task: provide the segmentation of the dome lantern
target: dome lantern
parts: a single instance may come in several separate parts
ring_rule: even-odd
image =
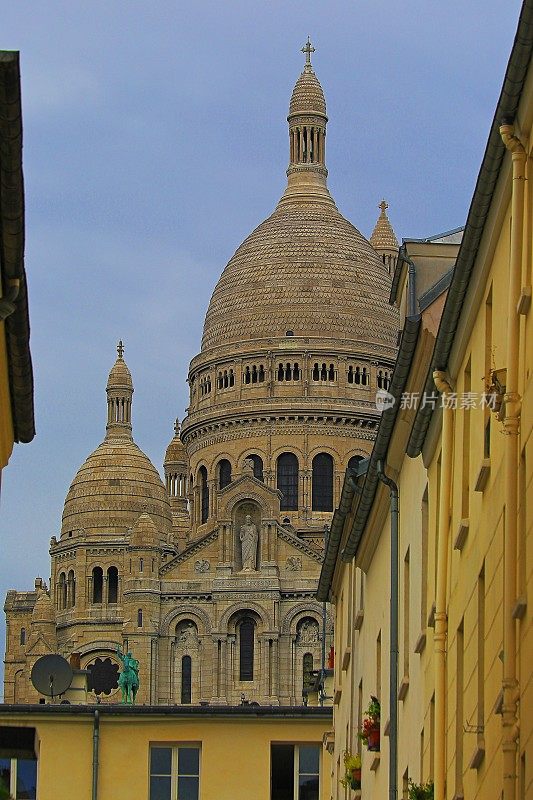
[[[107,394],[107,436],[126,436],[131,439],[132,434],[131,415],[132,397],[134,389],[130,372],[123,358],[124,348],[121,339],[117,346],[117,359],[109,374],[106,390]]]

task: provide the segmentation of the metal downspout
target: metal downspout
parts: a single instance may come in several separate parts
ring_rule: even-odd
[[[98,796],[98,776],[99,754],[99,710],[95,708],[93,722],[93,748],[92,771],[92,800],[97,800]]]
[[[399,496],[397,484],[385,474],[381,459],[377,464],[377,472],[379,479],[390,489],[391,539],[390,559],[391,581],[390,618],[390,668],[389,693],[389,800],[397,800],[398,721],[398,590],[399,578],[398,574],[399,502]]]
[[[416,269],[412,260],[404,254],[403,259],[408,264],[408,303],[407,316],[411,317],[415,317],[417,313],[416,306]]]
[[[502,715],[503,733],[502,740],[503,762],[503,800],[515,800],[517,776],[517,742],[519,734],[518,707],[519,691],[516,664],[516,621],[513,616],[513,608],[517,595],[517,510],[518,506],[517,485],[519,430],[521,410],[521,400],[518,390],[520,324],[517,306],[520,291],[522,262],[525,168],[526,152],[515,134],[513,124],[500,125],[500,133],[505,146],[512,154],[512,194],[508,308],[507,315],[507,364],[504,425],[505,441],[504,585],[503,630],[504,657],[503,664],[503,704]]]
[[[445,800],[446,768],[446,680],[447,628],[447,580],[450,525],[450,511],[453,445],[453,413],[452,404],[444,403],[442,421],[441,479],[440,500],[438,512],[438,538],[437,553],[434,642],[435,662],[435,759],[434,792],[435,800]],[[453,390],[444,373],[440,371],[434,371],[433,378],[436,387],[444,397]]]

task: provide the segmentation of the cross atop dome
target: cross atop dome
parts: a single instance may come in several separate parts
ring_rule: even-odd
[[[307,41],[307,42],[304,46],[301,51],[305,54],[306,60],[306,67],[311,67],[311,53],[315,53],[315,49],[311,43],[309,35]]]
[[[118,357],[121,361],[123,359],[124,349],[124,348],[122,340],[119,340],[117,347],[117,351]]]
[[[386,209],[389,207],[387,202],[383,199],[379,205],[378,207],[379,207],[382,213],[385,213]]]

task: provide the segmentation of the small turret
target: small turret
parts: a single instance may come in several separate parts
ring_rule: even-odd
[[[394,232],[387,215],[386,210],[389,207],[385,200],[382,200],[378,207],[380,208],[380,213],[372,234],[369,241],[377,253],[379,254],[388,270],[389,274],[393,274],[396,264],[399,245]]]
[[[186,449],[180,437],[180,424],[177,418],[174,427],[174,436],[166,451],[164,462],[165,483],[170,502],[175,540],[179,543],[180,551],[185,544],[188,531],[190,527],[190,518],[188,508],[188,458]]]

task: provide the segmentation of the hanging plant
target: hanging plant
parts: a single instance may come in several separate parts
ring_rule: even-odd
[[[416,784],[409,778],[408,800],[433,800],[434,796],[434,785],[432,780],[427,781],[427,783]]]
[[[350,788],[354,790],[357,790],[361,788],[361,758],[358,753],[353,754],[349,751],[344,751],[343,759],[345,770],[344,778],[339,781],[346,788]]]
[[[359,737],[364,743],[370,751],[379,751],[380,747],[380,715],[381,711],[379,701],[376,697],[371,695],[371,702],[364,716],[362,730],[358,733]]]

